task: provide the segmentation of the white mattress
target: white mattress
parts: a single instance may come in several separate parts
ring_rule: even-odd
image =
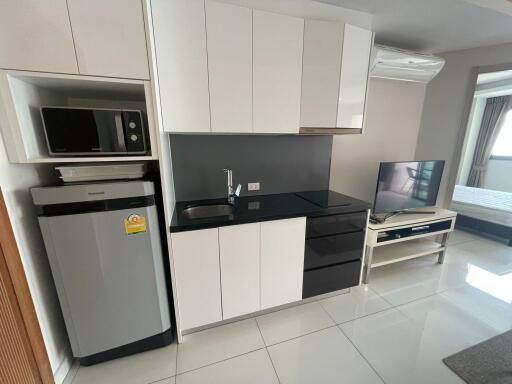
[[[457,185],[455,187],[451,208],[460,214],[508,226],[512,226],[512,193]]]

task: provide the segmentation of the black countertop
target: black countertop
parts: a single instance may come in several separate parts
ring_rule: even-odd
[[[209,204],[227,204],[227,198],[184,202],[177,202],[170,226],[170,232],[179,232],[225,226],[307,216],[311,217],[364,211],[372,207],[369,203],[343,195],[330,191],[306,191],[297,193],[288,193],[235,198],[234,212],[228,215],[196,219],[191,219],[181,212],[188,207]],[[331,198],[333,193],[343,200],[343,205],[332,206],[320,205],[307,200],[299,195],[308,196],[320,196],[327,193]],[[319,201],[328,200],[320,199]]]

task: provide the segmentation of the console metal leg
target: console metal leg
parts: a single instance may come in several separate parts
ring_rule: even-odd
[[[372,259],[373,257],[373,247],[368,247],[367,245],[366,250],[366,254],[364,266],[363,281],[364,284],[368,284],[370,275]]]
[[[447,243],[449,237],[449,233],[445,233],[442,235],[441,246],[445,247]],[[438,264],[443,264],[444,262],[445,254],[445,250],[444,250],[440,252],[438,256]]]

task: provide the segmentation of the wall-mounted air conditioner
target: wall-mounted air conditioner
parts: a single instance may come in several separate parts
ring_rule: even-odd
[[[391,79],[425,83],[430,82],[441,70],[445,63],[445,59],[431,55],[418,53],[380,45],[376,45],[370,73],[371,77]]]

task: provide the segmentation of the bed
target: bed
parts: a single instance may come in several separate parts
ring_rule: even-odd
[[[500,191],[456,185],[455,188],[451,208],[458,213],[457,226],[468,228],[507,239],[509,246],[512,246],[512,193]]]

